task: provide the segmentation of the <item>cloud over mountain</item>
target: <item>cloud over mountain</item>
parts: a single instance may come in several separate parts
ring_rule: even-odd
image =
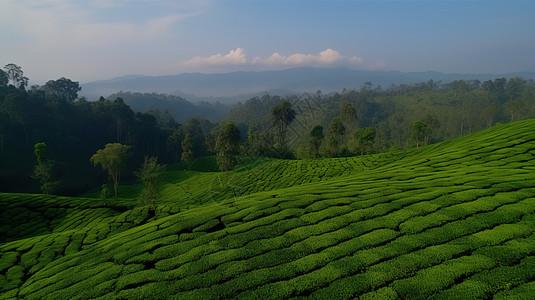
[[[191,67],[204,67],[228,65],[250,65],[272,67],[282,67],[286,66],[299,67],[330,67],[344,65],[355,66],[361,64],[363,59],[357,56],[347,56],[341,55],[339,51],[329,48],[316,54],[309,54],[297,53],[286,56],[276,52],[266,58],[258,56],[251,59],[248,58],[243,48],[236,48],[235,50],[231,50],[226,54],[219,53],[206,57],[202,57],[198,56],[188,61],[184,62],[184,66]]]
[[[202,57],[198,56],[183,63],[187,66],[212,65],[242,65],[247,63],[247,59],[243,48],[238,48],[234,50],[230,50],[228,54],[222,55],[224,54],[218,54],[212,55],[208,57]]]
[[[347,57],[348,56],[343,56],[337,51],[330,48],[320,52],[316,55],[312,54],[304,54],[298,53],[287,56],[280,55],[278,52],[272,54],[269,58],[265,59],[258,57],[253,60],[254,63],[263,63],[269,65],[278,65],[307,66],[331,66],[344,63],[358,64],[362,63],[362,58],[357,56]]]

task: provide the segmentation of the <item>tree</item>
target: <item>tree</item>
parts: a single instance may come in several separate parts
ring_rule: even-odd
[[[430,135],[431,131],[429,127],[425,122],[421,121],[416,121],[418,122],[413,123],[413,129],[411,133],[411,138],[416,144],[417,149],[421,144],[426,145],[428,140],[428,136]]]
[[[90,161],[94,166],[99,165],[105,170],[112,179],[114,184],[114,194],[117,198],[117,192],[121,174],[126,166],[129,156],[129,149],[132,147],[117,143],[107,143],[104,149],[99,149],[90,159]]]
[[[342,102],[340,106],[340,117],[342,122],[344,126],[347,130],[347,134],[352,134],[357,127],[357,112],[355,108],[351,103],[347,102]]]
[[[43,194],[50,194],[57,187],[58,183],[53,181],[52,164],[48,161],[47,154],[47,145],[43,142],[35,144],[34,151],[37,159],[37,164],[34,170],[33,177],[40,181],[40,188]]]
[[[428,144],[431,136],[433,132],[434,132],[441,127],[441,124],[438,118],[435,114],[428,114],[424,117],[423,122],[428,126],[429,130],[428,134],[425,136],[424,140],[424,144]]]
[[[497,104],[495,103],[490,103],[482,110],[481,111],[480,116],[483,120],[487,129],[493,126],[497,115],[499,112],[499,108]]]
[[[139,135],[146,132],[143,132],[151,129],[149,128],[156,126],[156,121],[155,117],[151,115],[138,113],[139,114],[134,115],[134,113],[128,105],[123,102],[125,101],[121,98],[116,98],[111,104],[110,108],[111,114],[115,122],[116,136],[116,142],[119,143],[123,142],[127,143],[127,132],[130,127],[132,127],[135,122],[134,116],[136,116],[142,130],[138,130]],[[145,141],[147,136],[142,137],[138,139],[141,141]]]
[[[182,154],[182,142],[184,138],[184,133],[182,129],[183,128],[179,128],[174,130],[171,135],[168,136],[166,143],[166,147],[169,161],[173,163],[176,163],[180,161]]]
[[[285,142],[285,138],[288,126],[292,123],[296,116],[296,111],[292,108],[292,104],[286,100],[282,100],[279,104],[272,108],[271,112],[272,118],[272,123],[277,129],[277,133],[278,143],[282,149],[286,146]]]
[[[376,135],[376,131],[372,128],[368,127],[364,128],[362,128],[357,131],[354,136],[359,149],[361,150],[361,154],[367,154],[371,151],[370,150],[374,143]]]
[[[0,87],[3,87],[8,85],[9,79],[8,74],[4,71],[0,69]]]
[[[182,153],[181,157],[182,161],[186,162],[188,165],[192,163],[194,159],[193,144],[191,133],[187,132],[184,139],[182,142]]]
[[[254,124],[251,124],[248,129],[247,134],[247,144],[245,148],[245,155],[248,156],[260,156],[262,155],[261,150],[261,146],[260,133],[259,131]]]
[[[509,113],[510,115],[510,121],[512,122],[520,120],[522,115],[523,115],[528,111],[528,107],[524,101],[520,99],[513,99],[515,100],[511,100],[507,101],[504,105],[505,111]]]
[[[339,145],[340,147],[342,137],[346,134],[346,129],[340,117],[334,117],[329,124],[327,132],[328,156],[335,157],[338,153]]]
[[[46,162],[47,158],[47,147],[46,143],[42,142],[40,143],[35,144],[34,148],[34,152],[36,156],[38,164],[41,164]]]
[[[205,142],[205,136],[204,131],[202,127],[201,120],[197,118],[189,118],[183,125],[184,132],[187,134],[189,133],[192,147],[192,151],[193,155],[191,159],[205,155],[206,151]]]
[[[57,97],[67,102],[71,102],[78,98],[78,93],[81,89],[78,82],[74,82],[69,79],[63,77],[57,80],[51,80],[46,83],[42,88],[45,92],[48,95]]]
[[[311,140],[310,141],[314,153],[313,153],[315,157],[319,156],[319,150],[324,138],[324,130],[323,126],[319,125],[317,125],[311,130],[310,135]]]
[[[158,188],[159,178],[161,175],[164,166],[158,163],[156,157],[145,157],[144,162],[142,166],[139,170],[135,172],[135,175],[143,182],[144,188],[141,194],[140,204],[145,205],[152,205],[153,209],[156,210],[156,202],[158,195]]]
[[[217,162],[221,171],[227,172],[232,169],[233,169],[237,162],[236,157],[239,153],[240,132],[233,122],[229,122],[221,128],[217,137],[216,142],[215,151],[216,149]]]
[[[27,86],[28,82],[28,78],[24,76],[23,72],[20,66],[19,66],[15,64],[11,63],[9,64],[8,64],[4,67],[6,71],[5,73],[7,74],[8,80],[11,84],[17,88],[22,89],[23,89]]]
[[[271,132],[267,131],[263,133],[260,132],[255,125],[250,125],[248,129],[247,136],[247,143],[245,148],[244,146],[244,156],[250,156],[254,157],[261,156],[268,157],[273,154],[273,145]]]

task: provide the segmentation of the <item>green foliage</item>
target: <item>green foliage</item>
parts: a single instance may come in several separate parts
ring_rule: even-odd
[[[101,188],[100,197],[100,199],[104,202],[106,202],[107,198],[108,198],[109,192],[107,185],[108,184],[103,184]]]
[[[323,126],[319,125],[317,125],[311,130],[310,135],[310,143],[312,147],[314,157],[318,157],[319,153],[320,147],[324,139],[324,130]]]
[[[155,216],[148,207],[134,207],[134,200],[120,198],[108,207],[92,199],[25,194],[0,194],[0,298],[203,298],[310,298],[314,299],[353,298],[373,299],[424,298],[442,299],[459,298],[527,298],[534,292],[535,260],[535,143],[533,139],[535,119],[499,126],[451,141],[401,152],[345,158],[298,160],[263,159],[237,168],[227,173],[169,170],[163,173],[161,193]],[[239,186],[244,194],[230,197],[211,195],[207,182],[222,176],[232,178],[230,187]]]
[[[143,182],[144,187],[141,193],[141,197],[140,202],[145,205],[152,205],[153,208],[156,209],[156,201],[158,197],[159,179],[165,166],[158,164],[158,159],[155,157],[145,157],[143,164],[140,169],[136,172],[136,176]]]
[[[126,166],[128,159],[128,152],[131,147],[117,143],[110,143],[106,144],[105,148],[97,151],[90,159],[90,161],[94,166],[99,165],[105,170],[112,179],[114,183],[114,194],[117,198],[117,192],[121,174]]]
[[[194,160],[194,152],[193,146],[192,135],[188,132],[185,136],[184,140],[182,142],[182,153],[181,157],[182,161],[184,161],[189,164]]]
[[[43,142],[42,142],[34,145],[34,152],[36,156],[38,164],[42,164],[42,163],[46,162],[48,154],[47,151],[47,147],[45,143]]]
[[[169,137],[167,138],[166,143],[166,148],[168,155],[168,157],[172,163],[177,163],[181,160],[182,156],[182,142],[184,139],[184,133],[182,129],[175,129]]]
[[[67,78],[63,77],[56,80],[51,80],[46,83],[42,88],[45,92],[47,96],[59,99],[59,100],[64,101],[71,102],[78,98],[78,92],[81,91],[81,87],[79,86],[79,82],[74,82]]]
[[[221,128],[217,137],[215,147],[219,169],[226,172],[234,168],[237,163],[236,157],[239,153],[240,132],[233,122],[229,122]]]
[[[432,131],[428,124],[422,121],[418,121],[414,123],[413,124],[413,128],[411,134],[411,139],[415,144],[417,148],[421,145],[426,145],[428,144],[429,136],[430,135]]]
[[[40,189],[43,194],[49,194],[54,192],[59,184],[59,182],[54,180],[53,167],[53,163],[48,160],[47,145],[43,142],[35,144],[34,148],[34,152],[36,156],[37,160],[37,164],[34,170],[33,177],[40,181]]]
[[[327,130],[327,153],[329,157],[333,157],[337,156],[340,145],[342,142],[342,138],[345,134],[347,130],[342,121],[341,117],[334,117],[331,121]]]
[[[60,182],[54,181],[53,174],[53,165],[47,161],[42,163],[38,163],[35,167],[33,177],[39,180],[41,192],[44,194],[49,194],[54,192],[59,184]]]
[[[282,149],[286,148],[286,143],[285,141],[288,125],[293,122],[296,116],[296,113],[291,104],[288,100],[283,100],[271,109],[271,119],[272,123],[277,129],[277,135],[278,141],[277,141]]]
[[[262,133],[257,129],[255,125],[250,125],[247,134],[247,141],[246,145],[242,150],[244,156],[253,157],[272,157],[274,150],[271,133],[268,131]]]
[[[376,132],[373,128],[367,127],[366,128],[362,128],[355,132],[354,137],[357,144],[357,146],[360,150],[361,154],[366,154],[370,153],[376,138]]]
[[[346,102],[342,102],[340,105],[340,119],[343,125],[346,129],[344,142],[347,142],[348,138],[352,136],[357,128],[358,124],[358,119],[357,112],[353,104]]]
[[[141,196],[140,202],[144,205],[152,205],[153,208],[156,209],[156,201],[158,197],[159,179],[162,173],[164,166],[159,164],[156,157],[145,157],[142,167],[138,170],[135,174],[142,182],[144,186]]]

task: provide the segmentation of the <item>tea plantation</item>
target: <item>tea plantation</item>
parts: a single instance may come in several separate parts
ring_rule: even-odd
[[[126,197],[104,203],[90,194],[85,199],[19,194],[0,194],[0,298],[57,299],[155,299],[221,299],[307,298],[318,299],[346,298],[373,299],[423,298],[440,299],[525,299],[535,294],[535,119],[495,127],[451,141],[404,152],[350,158],[297,161],[267,160],[244,163],[243,167],[228,173],[189,171],[168,171],[163,178],[160,203],[155,214],[146,208],[134,206],[140,186],[121,186],[120,193]]]

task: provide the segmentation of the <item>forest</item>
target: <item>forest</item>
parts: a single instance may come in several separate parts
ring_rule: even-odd
[[[106,172],[90,163],[90,157],[110,143],[118,143],[129,146],[131,154],[122,180],[135,180],[134,171],[138,169],[146,157],[155,157],[160,163],[173,165],[182,161],[191,162],[200,157],[217,155],[219,150],[226,146],[231,157],[216,156],[222,161],[227,158],[227,169],[236,164],[235,157],[269,157],[291,159],[311,159],[325,157],[345,157],[407,149],[451,139],[504,123],[535,117],[535,81],[518,78],[499,78],[482,82],[475,80],[458,80],[446,83],[430,81],[412,85],[394,85],[384,89],[369,82],[357,90],[348,90],[327,94],[321,92],[283,97],[268,94],[253,98],[229,108],[205,105],[210,114],[204,116],[192,114],[203,113],[186,100],[176,96],[125,92],[97,99],[78,98],[79,83],[63,77],[40,86],[28,86],[28,79],[18,65],[8,63],[0,73],[0,192],[41,192],[40,185],[35,173],[39,158],[36,154],[36,145],[43,142],[46,146],[47,158],[51,165],[50,175],[56,184],[50,193],[62,195],[78,195],[108,182]],[[172,104],[170,110],[143,102],[144,98],[161,100]],[[235,141],[237,149],[223,143],[220,137],[224,134]],[[184,107],[191,110],[192,116],[180,115],[179,110]],[[229,112],[219,118],[216,110]],[[184,118],[178,123],[177,114]],[[237,129],[228,128],[229,123]],[[129,105],[135,103],[135,110]]]

